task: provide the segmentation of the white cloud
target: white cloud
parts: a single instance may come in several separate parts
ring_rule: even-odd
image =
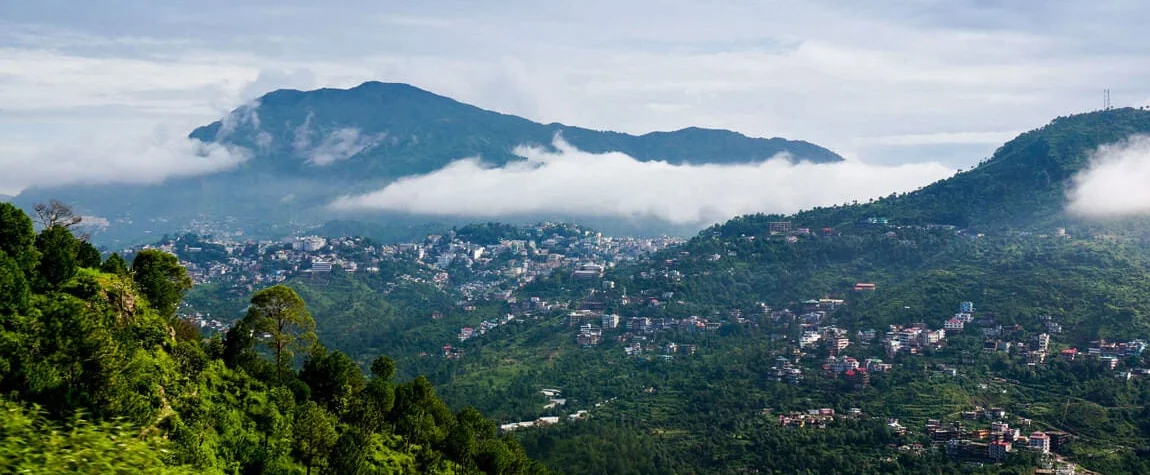
[[[317,166],[325,166],[335,162],[347,159],[379,143],[387,137],[386,133],[370,135],[365,135],[357,128],[349,127],[339,128],[328,133],[318,145],[313,145],[315,135],[319,132],[314,124],[315,118],[314,113],[309,113],[302,124],[293,130],[292,148],[295,153],[306,158],[307,162]]]
[[[1108,217],[1150,215],[1150,136],[1135,135],[1122,142],[1101,147],[1093,154],[1090,166],[1075,176],[1073,186],[1067,193],[1068,200],[1067,211],[1077,215],[1095,217]]]
[[[187,138],[181,133],[171,134],[161,127],[149,135],[132,137],[94,138],[53,146],[13,146],[0,156],[0,168],[6,172],[0,176],[0,191],[16,192],[28,187],[79,184],[103,184],[116,183],[155,184],[173,178],[203,175],[233,168],[249,157],[248,150],[201,142]]]
[[[957,165],[972,165],[1000,143],[989,132],[1031,129],[1055,117],[1099,107],[1101,88],[1112,88],[1117,105],[1143,105],[1150,96],[1150,47],[1142,39],[1150,10],[1140,2],[1109,0],[1012,5],[1008,2],[694,2],[690,0],[549,2],[526,6],[520,2],[376,2],[341,0],[318,6],[248,6],[214,0],[183,6],[147,1],[128,10],[106,0],[93,0],[63,11],[34,1],[12,6],[0,24],[0,125],[19,121],[21,128],[0,127],[0,141],[74,141],[73,132],[108,126],[110,111],[120,120],[195,118],[197,126],[218,119],[228,110],[274,88],[348,87],[367,80],[403,81],[476,105],[537,120],[636,133],[696,126],[728,128],[754,136],[779,136],[807,140],[872,163],[945,158]]]
[[[478,217],[496,217],[541,214],[573,216],[657,217],[673,223],[703,226],[739,215],[758,212],[792,212],[812,207],[837,204],[911,190],[954,174],[954,170],[935,163],[882,167],[852,161],[833,164],[795,164],[780,157],[756,164],[726,166],[712,165],[672,165],[665,162],[641,162],[621,153],[591,154],[576,149],[557,138],[555,154],[540,148],[519,147],[516,152],[526,159],[499,167],[485,166],[478,157],[459,160],[433,173],[401,179],[376,192],[337,199],[331,206],[339,210],[384,210],[433,215],[462,215]]]
[[[323,166],[349,158],[378,143],[385,138],[387,134],[369,135],[363,135],[358,128],[341,128],[331,132],[319,145],[309,151],[308,162],[318,166]]]

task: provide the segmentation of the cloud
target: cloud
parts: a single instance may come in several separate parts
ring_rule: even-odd
[[[384,138],[387,134],[369,135],[362,135],[358,128],[341,128],[332,132],[317,146],[310,151],[308,161],[316,166],[323,166],[349,158],[378,143]]]
[[[357,128],[350,127],[338,128],[328,133],[318,145],[313,145],[315,135],[319,132],[314,124],[315,118],[314,113],[309,113],[302,124],[293,130],[292,150],[298,155],[306,157],[308,163],[318,166],[325,166],[335,162],[347,159],[379,143],[387,137],[387,132],[371,135],[365,135]]]
[[[830,205],[911,190],[954,174],[954,170],[935,163],[882,167],[852,161],[829,164],[794,163],[779,157],[757,164],[735,165],[672,165],[665,162],[642,162],[621,153],[594,154],[580,151],[556,138],[557,153],[534,147],[519,147],[515,153],[526,159],[498,167],[486,166],[478,157],[459,160],[429,174],[403,178],[375,192],[339,198],[330,207],[342,211],[382,210],[431,215],[461,215],[490,218],[545,214],[552,215],[638,218],[655,217],[677,224],[703,226],[739,215],[758,212],[792,212],[816,206]]]
[[[1068,201],[1067,211],[1073,214],[1090,217],[1110,217],[1150,215],[1150,148],[1150,136],[1136,134],[1121,142],[1100,147],[1092,156],[1089,167],[1081,171],[1074,178],[1072,187],[1067,192]]]
[[[46,187],[79,184],[108,184],[112,183],[155,184],[173,178],[203,175],[233,168],[248,158],[250,154],[246,149],[189,139],[180,134],[170,134],[165,127],[159,127],[152,134],[138,137],[94,138],[65,145],[10,148],[0,155],[0,166],[5,172],[0,178],[0,190],[18,191],[28,187]]]

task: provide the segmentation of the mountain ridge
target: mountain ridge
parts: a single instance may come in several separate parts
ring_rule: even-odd
[[[642,161],[662,160],[673,164],[732,163],[758,162],[784,153],[795,161],[834,162],[843,160],[836,153],[808,142],[774,138],[759,138],[728,130],[688,127],[673,131],[653,131],[639,135],[572,126],[556,122],[546,124],[482,108],[403,83],[369,82],[348,89],[326,88],[309,91],[275,90],[217,121],[193,130],[189,138],[246,147],[256,152],[255,161],[244,166],[260,168],[262,159],[274,157],[279,161],[292,157],[305,159],[276,164],[276,171],[364,176],[400,176],[431,172],[463,157],[478,156],[497,166],[520,159],[513,150],[520,145],[536,145],[551,149],[553,139],[558,135],[575,147],[591,153],[622,152]],[[333,160],[314,161],[314,151],[327,145],[344,146],[343,155]]]
[[[891,223],[915,225],[942,224],[981,231],[1003,229],[1024,230],[1043,229],[1052,230],[1056,227],[1094,222],[1065,214],[1064,208],[1074,176],[1089,166],[1092,154],[1101,146],[1119,143],[1134,135],[1150,134],[1150,111],[1133,108],[1120,108],[1059,117],[1044,126],[1023,133],[999,147],[992,156],[975,167],[908,193],[894,194],[863,204],[809,209],[793,214],[791,218],[811,225],[836,226],[853,224],[870,217],[884,217]]]
[[[116,246],[147,241],[161,235],[193,229],[215,233],[240,231],[236,223],[244,223],[242,231],[249,236],[273,237],[299,232],[343,216],[333,216],[326,206],[339,196],[375,191],[401,177],[429,173],[466,157],[479,157],[494,166],[525,159],[514,152],[523,144],[553,150],[557,134],[574,146],[590,153],[622,152],[642,161],[662,160],[671,163],[721,164],[758,162],[783,154],[792,161],[835,162],[843,159],[831,151],[808,142],[749,137],[737,132],[691,127],[671,132],[655,132],[639,135],[594,130],[554,123],[546,124],[477,107],[406,84],[370,82],[348,89],[276,90],[189,134],[194,139],[247,149],[249,157],[231,169],[205,175],[170,179],[158,184],[77,185],[29,188],[12,201],[29,211],[35,203],[56,199],[71,204],[78,213],[106,218],[110,224],[92,234],[97,243]],[[363,219],[376,223],[399,223],[405,227],[443,218],[397,213],[379,213]],[[628,220],[619,227],[630,232],[639,228]],[[648,225],[666,230],[670,224],[651,220]],[[462,215],[452,223],[464,224],[470,220]],[[555,216],[523,217],[530,222]]]

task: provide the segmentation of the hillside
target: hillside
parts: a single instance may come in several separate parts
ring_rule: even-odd
[[[173,255],[152,249],[138,252],[130,266],[116,253],[104,261],[91,245],[75,238],[64,225],[55,223],[36,234],[29,218],[10,204],[0,204],[0,395],[0,473],[375,473],[547,473],[546,469],[527,458],[517,441],[499,436],[495,425],[473,409],[451,410],[439,399],[426,377],[393,383],[397,365],[389,358],[378,355],[362,367],[340,351],[330,351],[315,341],[315,323],[305,303],[291,288],[273,285],[252,294],[247,312],[226,335],[205,339],[194,326],[176,317],[177,308],[192,282]]]
[[[831,226],[856,223],[868,217],[887,217],[892,224],[942,224],[977,230],[1033,230],[1039,228],[1049,231],[1056,227],[1080,223],[1064,215],[1065,192],[1073,176],[1089,163],[1089,154],[1100,146],[1119,142],[1134,134],[1150,133],[1150,110],[1124,108],[1061,117],[1043,127],[1024,133],[1000,147],[992,156],[973,169],[909,193],[883,198],[868,204],[809,210],[793,216],[796,221]]]
[[[576,147],[593,152],[620,151],[644,161],[662,160],[672,163],[740,163],[761,161],[786,152],[794,161],[831,162],[842,160],[837,154],[813,144],[779,138],[753,138],[731,131],[694,128],[637,135],[593,130],[555,123],[545,124],[472,106],[405,84],[369,82],[350,89],[276,90],[216,121],[191,132],[191,138],[245,148],[251,157],[233,169],[204,176],[174,179],[161,184],[78,185],[24,190],[13,202],[29,211],[35,203],[56,199],[73,205],[81,214],[109,219],[109,225],[92,231],[97,243],[118,246],[149,242],[162,235],[191,229],[208,234],[227,234],[242,231],[249,236],[280,236],[348,217],[335,215],[326,207],[338,196],[375,190],[399,178],[434,171],[455,160],[478,156],[494,166],[521,159],[512,152],[521,145],[550,147],[557,134]],[[376,236],[401,236],[407,229],[437,222],[460,226],[472,220],[469,216],[432,217],[395,213],[382,213],[363,218]],[[619,228],[637,232],[660,225],[658,232],[691,232],[660,222],[616,220]],[[525,222],[564,217],[560,216],[524,216]],[[610,227],[609,223],[594,223],[598,227]]]
[[[559,314],[532,328],[463,347],[468,357],[449,364],[453,377],[437,382],[448,401],[466,397],[499,419],[521,418],[541,410],[529,387],[560,387],[568,401],[566,411],[586,408],[599,416],[589,422],[521,433],[526,448],[546,463],[583,473],[714,472],[790,473],[800,469],[824,473],[950,473],[964,461],[988,462],[968,453],[956,456],[941,446],[915,456],[914,444],[932,445],[931,420],[984,428],[959,416],[993,407],[1005,408],[1005,422],[1072,436],[1058,453],[1101,473],[1143,473],[1150,444],[1148,381],[1150,362],[1140,349],[1150,334],[1150,253],[1138,220],[1115,225],[1067,218],[1063,213],[1065,186],[1097,147],[1150,130],[1150,113],[1128,108],[1066,117],[1012,140],[977,168],[914,192],[869,203],[801,212],[791,216],[748,215],[706,230],[682,246],[609,271],[602,280],[626,284],[625,290],[557,276],[527,285],[518,296],[565,302],[572,308],[594,300],[632,323],[646,318],[655,329],[602,329],[602,340],[591,346],[576,344],[577,329]],[[942,329],[964,301],[976,302],[973,321],[946,331],[944,339],[908,352],[885,342],[907,328]],[[855,408],[878,417],[847,418],[813,428],[780,427],[774,416],[824,407],[840,413]],[[842,355],[894,364],[863,379],[831,369]],[[1023,451],[999,465],[985,464],[985,473],[1028,473],[1043,462]],[[621,462],[594,455],[618,445],[643,455]],[[701,318],[718,324],[714,332],[683,331],[681,321]],[[966,434],[949,437],[971,448],[987,442]],[[897,419],[908,431],[902,435],[877,420]],[[770,222],[790,221],[790,229],[771,232]],[[791,382],[781,375],[797,370],[803,376]],[[799,342],[810,333],[822,339],[813,344]],[[830,298],[828,307],[808,302]],[[858,291],[857,283],[876,285]]]

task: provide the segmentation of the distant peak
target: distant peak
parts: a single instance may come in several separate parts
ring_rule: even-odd
[[[368,81],[347,90],[352,91],[372,91],[415,92],[430,94],[430,92],[407,83],[398,83],[375,81]]]

